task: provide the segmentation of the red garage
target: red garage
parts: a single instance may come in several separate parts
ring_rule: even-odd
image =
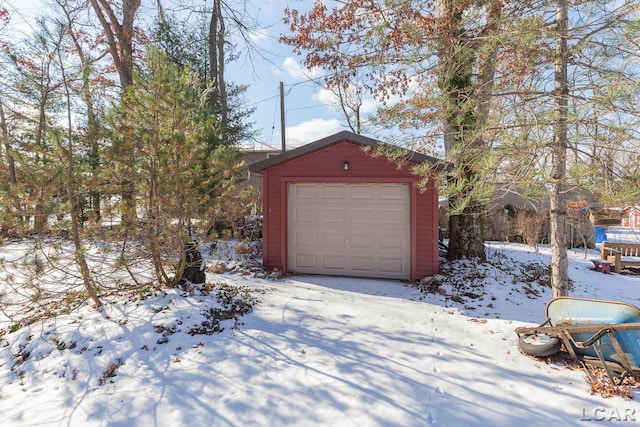
[[[424,189],[416,187],[422,177],[412,174],[412,167],[422,163],[435,163],[435,159],[413,151],[405,151],[402,167],[383,156],[371,156],[364,148],[382,145],[378,141],[348,132],[342,132],[251,165],[249,171],[263,174],[263,260],[265,267],[300,273],[413,280],[438,273],[438,197],[434,179],[430,179]]]

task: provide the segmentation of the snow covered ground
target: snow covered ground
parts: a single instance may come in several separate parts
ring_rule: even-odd
[[[591,395],[584,372],[526,357],[518,351],[515,326],[542,322],[551,291],[544,285],[546,267],[550,262],[550,249],[542,245],[537,252],[521,244],[488,242],[488,264],[478,265],[469,262],[443,265],[443,275],[426,285],[423,293],[412,284],[395,281],[297,275],[279,280],[257,279],[251,275],[207,273],[211,286],[149,292],[136,298],[114,292],[104,298],[105,310],[101,313],[87,305],[67,313],[18,327],[15,318],[4,318],[0,350],[0,426],[492,426],[619,425],[624,421],[640,423],[639,392],[634,401]],[[571,250],[569,254],[573,296],[618,300],[640,305],[640,276],[593,272],[590,259],[599,257],[596,250]],[[236,320],[221,321],[221,333],[193,333],[212,331],[211,310],[221,306],[214,296],[220,291],[223,297],[232,288],[259,300],[252,311]],[[0,256],[9,259],[24,251],[24,242],[10,242],[0,247]],[[43,274],[41,281],[53,287],[62,279]],[[0,302],[12,301],[14,289],[7,287]],[[213,264],[218,253],[206,256],[209,265]],[[4,263],[4,275],[11,273],[10,263]]]

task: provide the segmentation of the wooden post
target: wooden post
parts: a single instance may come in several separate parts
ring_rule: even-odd
[[[286,141],[285,118],[284,95],[284,86],[282,80],[280,83],[280,96],[281,106],[280,110],[281,120],[281,136],[282,152],[286,152]]]

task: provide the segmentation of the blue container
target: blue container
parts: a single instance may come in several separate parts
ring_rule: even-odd
[[[607,240],[607,239],[604,227],[596,226],[595,229],[595,243],[602,243],[602,242]]]

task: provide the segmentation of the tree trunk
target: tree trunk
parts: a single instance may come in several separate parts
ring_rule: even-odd
[[[550,233],[552,254],[551,273],[552,296],[555,297],[568,295],[568,267],[565,224],[566,218],[565,186],[566,170],[568,106],[567,46],[568,9],[567,0],[558,0],[556,14],[556,42],[554,110],[554,131],[552,147],[552,171],[550,191]]]
[[[99,125],[95,111],[93,98],[91,88],[90,74],[91,70],[91,61],[86,56],[78,39],[77,34],[73,31],[69,31],[69,35],[74,44],[81,63],[82,71],[82,95],[87,106],[87,112],[88,132],[87,137],[90,146],[89,157],[89,161],[92,177],[96,180],[100,172],[100,154],[98,141],[99,135]],[[101,194],[92,184],[89,198],[90,206],[94,214],[95,221],[99,223],[101,216]],[[65,6],[63,6],[64,12],[70,27],[73,25],[73,19]]]
[[[18,211],[19,203],[15,197],[14,192],[14,188],[17,183],[14,158],[11,152],[8,127],[6,120],[3,103],[0,101],[0,125],[2,144],[0,144],[0,151],[1,165],[3,169],[3,173],[7,173],[5,178],[3,175],[3,179],[6,178],[6,184],[8,184],[8,191],[4,194],[8,199],[13,200],[15,210]],[[5,216],[2,224],[0,224],[3,232],[10,228],[13,220],[12,215],[12,208],[7,204],[6,209],[8,215]],[[6,164],[1,149],[4,147],[6,159]]]
[[[118,72],[121,88],[123,91],[133,83],[133,61],[132,59],[134,24],[135,15],[141,4],[141,0],[123,0],[122,8],[123,16],[122,23],[120,24],[111,5],[111,2],[107,0],[89,0],[102,26],[106,36],[110,54]]]
[[[8,176],[7,175],[9,185],[16,185],[17,183],[15,164],[14,158],[11,152],[8,129],[5,116],[3,103],[0,102],[0,125],[3,143],[5,150],[6,154],[7,164],[6,164]]]
[[[45,209],[44,197],[46,192],[44,191],[47,184],[43,179],[36,179],[34,188],[31,195],[35,200],[33,229],[35,233],[39,234],[45,230],[47,223],[47,219]],[[49,92],[47,88],[43,87],[43,93],[40,101],[37,125],[35,139],[35,145],[40,148],[44,147],[44,139],[45,129],[47,125],[46,116],[46,108],[49,98]],[[35,163],[43,162],[43,165],[47,160],[43,154],[41,159],[39,154],[35,154]],[[46,153],[43,148],[42,153]]]
[[[222,136],[221,140],[223,145],[229,145],[229,112],[225,76],[225,32],[226,30],[224,18],[222,14],[221,0],[215,0],[215,2],[217,9],[219,29],[217,43],[218,41],[218,55],[219,59],[218,74],[220,105]]]
[[[210,21],[208,38],[209,42],[210,77],[214,82],[214,86],[210,93],[210,104],[211,110],[214,114],[217,110],[219,99],[219,91],[220,83],[218,80],[219,75],[218,66],[218,18],[219,20],[218,10],[216,6],[218,0],[214,0],[214,4]]]
[[[478,236],[484,236],[484,215],[478,212],[470,214],[471,210],[468,207],[462,215],[453,215],[449,217],[449,244],[446,256],[447,259],[478,258],[482,260],[486,260],[486,254],[483,239],[478,239]]]
[[[502,14],[502,3],[494,0],[487,5],[487,22],[481,40],[486,40],[483,49],[467,38],[462,12],[454,2],[441,2],[439,11],[443,20],[443,34],[439,62],[441,75],[440,86],[445,97],[444,118],[444,145],[449,159],[455,165],[451,185],[457,192],[449,196],[451,212],[456,211],[461,213],[449,217],[449,245],[447,253],[447,259],[473,258],[486,259],[484,244],[485,226],[485,202],[476,196],[477,188],[484,180],[481,167],[482,159],[488,152],[484,132],[489,112],[497,48],[492,45],[501,28],[499,24]],[[479,69],[477,80],[474,85],[474,70]]]
[[[122,94],[133,82],[133,59],[132,55],[133,47],[134,19],[137,11],[141,4],[141,0],[123,0],[122,7],[122,24],[118,20],[109,0],[89,0],[105,32],[110,54],[118,71]],[[124,207],[122,220],[125,225],[131,226],[137,218],[135,196],[136,195],[135,182],[125,176],[122,183],[122,196]],[[125,129],[123,133],[124,140],[121,158],[125,162],[134,162],[131,152],[132,133],[129,129]],[[128,164],[129,174],[133,176],[134,165]]]
[[[82,92],[87,108],[88,133],[87,136],[89,144],[89,162],[92,176],[95,180],[100,173],[100,153],[98,140],[99,138],[99,124],[96,116],[93,99],[91,91],[90,72],[90,65],[81,49],[80,45],[76,41],[76,45],[82,64]],[[91,186],[90,194],[89,198],[90,206],[94,214],[94,220],[99,223],[101,216],[101,193]],[[75,35],[73,37],[75,42]]]
[[[66,154],[67,166],[67,173],[66,192],[71,208],[70,212],[71,220],[71,233],[75,249],[75,260],[80,270],[85,289],[89,297],[94,302],[94,306],[97,308],[103,306],[98,296],[97,287],[94,282],[85,255],[85,249],[82,243],[80,235],[80,220],[81,212],[79,198],[76,189],[76,177],[74,169],[73,138],[72,134],[73,130],[71,114],[71,98],[69,90],[69,84],[66,78],[64,63],[58,48],[58,54],[65,91],[67,107],[67,141],[68,145],[66,151],[60,143],[60,148],[63,154]]]
[[[213,114],[219,114],[221,127],[220,142],[224,145],[229,145],[229,111],[225,78],[225,45],[226,41],[225,36],[226,29],[225,22],[222,11],[222,0],[213,0],[213,6],[209,29],[209,53],[211,78],[215,80],[215,84],[210,96],[210,103]]]

